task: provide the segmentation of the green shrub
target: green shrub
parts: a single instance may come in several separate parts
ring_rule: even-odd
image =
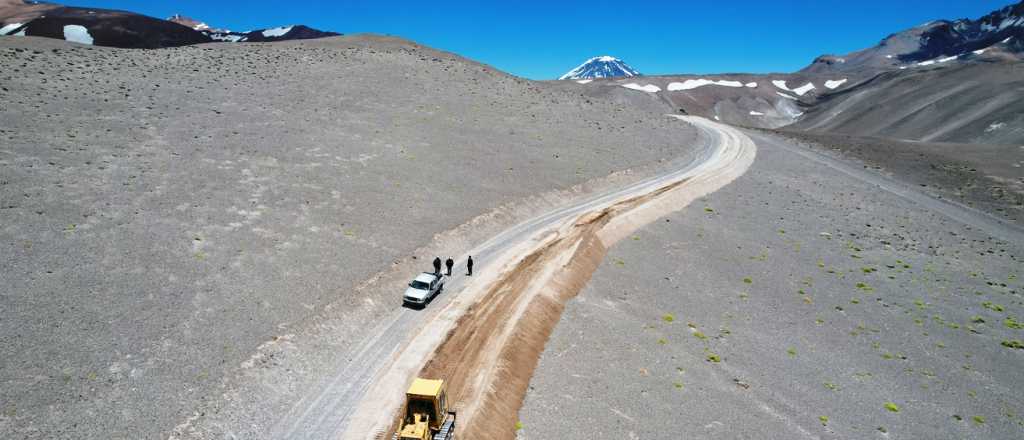
[[[988,309],[998,312],[1002,312],[1006,309],[1001,305],[987,301],[982,303],[982,306]]]
[[[1024,341],[1018,340],[1005,340],[1001,342],[1002,346],[1015,349],[1024,349]]]

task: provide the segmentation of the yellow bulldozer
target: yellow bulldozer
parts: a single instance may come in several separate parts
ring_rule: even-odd
[[[455,411],[449,410],[444,381],[416,378],[407,391],[407,400],[404,411],[404,415],[392,440],[453,440],[456,416]]]

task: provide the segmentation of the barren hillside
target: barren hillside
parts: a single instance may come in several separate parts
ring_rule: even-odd
[[[163,436],[204,401],[221,396],[226,377],[253,369],[256,346],[292,335],[295,325],[331,307],[356,334],[381,311],[397,307],[400,291],[378,298],[360,298],[358,286],[392,266],[405,263],[413,270],[432,256],[415,254],[439,233],[453,229],[500,206],[514,206],[526,197],[571,187],[625,169],[656,169],[660,160],[683,156],[696,135],[691,128],[653,113],[519,79],[462,58],[397,39],[363,36],[287,43],[201,46],[158,50],[110,49],[30,37],[0,39],[2,146],[0,152],[0,276],[0,318],[1,438],[151,438]],[[476,223],[463,227],[468,235],[485,225]]]

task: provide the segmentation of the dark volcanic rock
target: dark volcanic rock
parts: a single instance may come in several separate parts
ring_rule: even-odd
[[[199,30],[215,41],[228,42],[266,42],[311,39],[339,36],[342,34],[331,32],[325,32],[302,25],[294,25],[274,28],[262,29],[246,32],[236,32],[228,30],[210,29]]]
[[[334,32],[325,32],[302,25],[298,25],[242,32],[211,28],[203,22],[179,15],[175,15],[165,20],[125,11],[75,7],[68,7],[52,4],[32,3],[15,0],[0,0],[0,25],[16,25],[4,28],[4,34],[34,36],[61,39],[66,39],[65,26],[75,25],[84,27],[88,33],[78,38],[79,42],[90,42],[95,45],[124,48],[153,48],[174,47],[219,41],[232,42],[262,42],[321,38],[341,35]]]
[[[245,37],[240,41],[251,42],[261,42],[323,38],[342,35],[338,33],[321,31],[302,25],[295,25],[286,27],[252,31],[245,34]],[[276,30],[284,31],[284,34],[276,35],[280,32],[273,32]]]
[[[164,20],[124,11],[67,7],[62,7],[47,12],[45,16],[34,19],[24,26],[25,35],[61,39],[65,39],[64,27],[70,25],[79,25],[85,27],[92,38],[94,45],[127,48],[150,48],[173,47],[210,42],[210,38],[202,33],[181,25]]]
[[[899,57],[903,61],[922,61],[944,56],[956,55],[987,48],[1005,41],[1010,42],[1024,37],[1024,1],[1013,6],[1008,6],[998,11],[993,12],[977,20],[962,19],[953,21],[940,21],[932,23],[929,29],[921,35],[921,46],[919,50]]]

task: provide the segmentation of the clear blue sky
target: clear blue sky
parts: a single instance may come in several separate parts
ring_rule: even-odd
[[[594,55],[616,55],[644,74],[756,72],[787,72],[800,69],[822,53],[843,53],[873,45],[888,34],[934,19],[975,18],[1018,0],[677,0],[662,2],[597,1],[579,2],[512,0],[497,2],[452,1],[406,1],[338,0],[334,1],[204,0],[145,1],[137,0],[66,0],[68,5],[123,9],[163,18],[177,12],[217,26],[240,31],[295,23],[343,33],[369,32],[399,36],[487,63],[507,72],[534,79],[553,79]]]

